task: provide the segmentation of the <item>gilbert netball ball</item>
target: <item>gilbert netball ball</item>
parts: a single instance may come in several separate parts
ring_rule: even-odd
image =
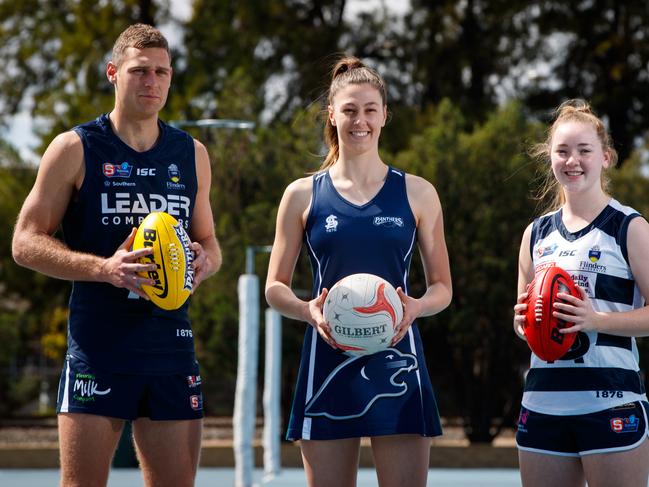
[[[330,289],[323,308],[324,319],[330,324],[332,336],[342,350],[355,355],[362,355],[375,353],[387,348],[394,334],[394,330],[403,318],[403,308],[397,292],[391,284],[382,278],[372,274],[361,273],[347,276],[339,281]]]
[[[154,304],[165,310],[174,310],[183,305],[192,292],[194,275],[192,265],[194,254],[190,247],[191,240],[182,225],[172,216],[164,212],[155,212],[149,214],[141,223],[136,233],[133,245],[133,250],[149,247],[153,249],[153,253],[140,259],[140,263],[153,263],[157,264],[157,270],[138,273],[143,277],[156,280],[154,286],[142,285],[142,289]]]
[[[559,359],[568,352],[575,340],[577,333],[559,333],[561,329],[574,325],[552,316],[555,302],[564,302],[556,296],[560,292],[581,297],[570,275],[560,267],[550,266],[538,272],[528,292],[527,310],[524,330],[529,347],[537,356],[543,360],[551,362]]]

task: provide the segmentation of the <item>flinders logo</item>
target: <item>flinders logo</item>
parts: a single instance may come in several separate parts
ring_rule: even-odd
[[[599,247],[597,246],[593,246],[589,251],[588,256],[590,261],[594,263],[598,261],[599,260],[601,256],[601,252]]]
[[[172,163],[168,167],[168,175],[171,182],[167,181],[167,189],[184,190],[186,185],[179,183],[181,176],[179,169],[177,165]]]

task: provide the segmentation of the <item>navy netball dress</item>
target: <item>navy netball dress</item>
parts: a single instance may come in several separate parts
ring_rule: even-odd
[[[321,440],[399,434],[441,435],[441,428],[433,390],[427,370],[420,335],[414,323],[406,335],[395,347],[368,356],[351,356],[330,347],[310,325],[306,330],[297,385],[287,435],[288,440],[306,439]],[[409,267],[417,236],[416,222],[408,201],[404,173],[390,167],[384,185],[372,200],[361,206],[350,203],[337,192],[327,171],[314,175],[311,208],[306,224],[304,238],[311,262],[314,277],[313,296],[318,296],[323,288],[329,289],[341,278],[354,273],[372,273],[384,278],[395,287],[402,287],[407,293]]]

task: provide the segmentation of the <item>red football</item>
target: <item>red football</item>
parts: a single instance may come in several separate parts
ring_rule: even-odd
[[[525,324],[525,333],[529,347],[537,356],[543,360],[550,362],[560,359],[570,349],[576,337],[576,333],[559,333],[560,329],[569,327],[573,324],[557,318],[552,315],[554,302],[564,302],[557,298],[557,293],[562,292],[580,298],[580,293],[569,274],[561,268],[556,266],[550,266],[538,272],[528,291],[527,310]]]

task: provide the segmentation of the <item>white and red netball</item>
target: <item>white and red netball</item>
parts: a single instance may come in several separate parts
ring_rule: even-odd
[[[403,309],[401,301],[395,289],[390,283],[378,276],[371,274],[361,273],[347,276],[339,281],[330,289],[323,308],[323,312],[325,319],[330,325],[332,336],[342,350],[355,355],[362,355],[375,353],[387,348],[394,334],[394,330],[403,318]]]
[[[541,359],[550,362],[560,359],[571,347],[576,337],[576,333],[560,333],[559,330],[572,326],[573,324],[557,318],[552,315],[555,302],[565,302],[557,297],[558,292],[569,294],[576,297],[580,297],[580,293],[569,274],[561,268],[556,266],[550,266],[538,272],[528,291],[527,310],[524,330],[529,348]]]
[[[157,264],[157,270],[139,273],[143,277],[149,278],[156,281],[153,286],[142,285],[142,289],[154,304],[165,310],[174,310],[183,305],[190,295],[192,291],[194,275],[192,265],[194,254],[190,247],[191,240],[182,225],[172,216],[164,212],[155,212],[149,214],[141,223],[136,233],[133,245],[133,250],[149,247],[153,249],[153,253],[140,259],[141,263],[153,263]]]

